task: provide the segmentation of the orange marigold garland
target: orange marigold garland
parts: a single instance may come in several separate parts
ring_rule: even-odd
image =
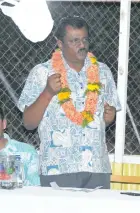
[[[88,57],[89,57],[91,62],[91,66],[87,69],[87,76],[88,82],[87,87],[85,93],[86,99],[85,104],[85,108],[82,112],[78,112],[74,106],[74,105],[71,98],[71,91],[69,88],[67,78],[67,73],[65,69],[63,61],[60,50],[56,50],[53,54],[52,59],[52,66],[56,73],[60,73],[61,74],[61,78],[62,88],[58,94],[57,96],[58,96],[59,103],[62,107],[66,115],[70,120],[78,125],[80,125],[83,127],[87,126],[90,122],[94,120],[94,113],[95,115],[98,100],[98,96],[100,91],[101,85],[99,81],[99,72],[97,60],[95,56],[91,53],[88,53]]]

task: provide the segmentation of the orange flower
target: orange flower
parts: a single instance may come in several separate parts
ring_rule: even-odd
[[[81,125],[81,127],[83,123],[86,119],[86,125],[94,119],[92,116],[95,114],[98,101],[98,95],[96,91],[91,92],[91,91],[87,93],[87,95],[85,105],[85,109],[81,112],[76,111],[76,108],[75,108],[71,99],[69,101],[69,99],[61,105],[67,117],[73,122],[78,125]],[[61,55],[61,52],[58,50],[54,52],[52,58],[52,66],[55,72],[61,74],[61,78],[62,88],[68,88],[67,75],[64,65]],[[95,83],[99,83],[99,72],[98,65],[93,59],[95,59],[94,55],[92,53],[88,53],[88,57],[92,59],[91,61],[91,65],[92,64],[87,70],[87,75],[88,83],[93,84]],[[60,94],[58,94],[58,99],[60,99]]]

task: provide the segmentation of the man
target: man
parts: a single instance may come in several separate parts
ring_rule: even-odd
[[[82,18],[76,17],[71,17],[62,19],[56,34],[57,44],[60,50],[55,51],[51,59],[47,62],[36,66],[30,73],[23,90],[18,105],[19,109],[25,113],[23,117],[25,127],[30,130],[34,129],[38,126],[38,132],[41,140],[40,151],[40,176],[42,186],[50,186],[50,182],[56,182],[59,186],[64,187],[93,188],[99,186],[106,188],[110,188],[110,176],[111,172],[106,145],[105,140],[105,125],[109,125],[114,120],[116,111],[120,110],[120,104],[117,95],[115,84],[110,70],[105,64],[97,62],[95,57],[90,53],[88,53],[89,45],[88,25]]]
[[[38,155],[34,148],[31,145],[19,142],[9,137],[8,134],[4,133],[5,128],[6,130],[7,123],[4,114],[3,110],[0,106],[0,156],[7,155],[20,155],[21,159],[22,164],[23,162],[24,168],[24,184],[25,186],[40,185],[40,180],[38,170]]]

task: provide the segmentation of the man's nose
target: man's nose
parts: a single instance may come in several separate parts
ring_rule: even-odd
[[[80,40],[79,46],[81,47],[79,48],[84,48],[86,46],[84,41],[82,40]]]

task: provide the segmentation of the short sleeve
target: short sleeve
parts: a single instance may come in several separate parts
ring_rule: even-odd
[[[116,109],[116,111],[120,111],[121,110],[121,106],[117,92],[116,86],[114,80],[113,76],[112,75],[111,70],[107,67],[109,66],[105,65],[106,71],[106,81],[105,96],[105,102],[106,102],[111,106],[115,107]]]
[[[49,67],[47,63],[45,64],[40,64],[36,66],[31,70],[29,75],[27,79],[24,87],[18,102],[17,106],[19,109],[19,110],[23,112],[25,107],[25,106],[29,106],[35,102],[35,101],[39,96],[44,89],[46,85],[47,81]]]

